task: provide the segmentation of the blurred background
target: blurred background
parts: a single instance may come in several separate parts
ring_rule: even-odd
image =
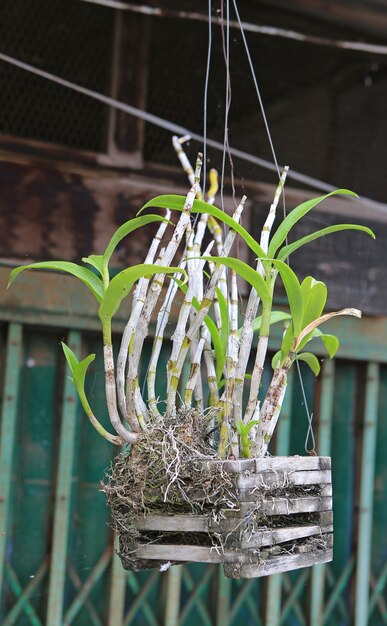
[[[68,382],[59,342],[66,339],[78,354],[98,353],[87,383],[94,410],[108,423],[104,408],[103,368],[95,306],[81,286],[64,276],[42,272],[23,275],[9,293],[4,290],[10,268],[23,263],[53,259],[76,261],[92,252],[102,252],[117,225],[132,217],[150,197],[163,193],[186,193],[189,185],[173,151],[170,131],[0,59],[0,367],[1,419],[0,470],[0,621],[2,625],[151,626],[204,625],[379,626],[387,623],[387,365],[387,188],[385,183],[387,160],[387,1],[307,0],[239,0],[238,4],[278,160],[291,166],[286,191],[286,209],[337,186],[352,189],[363,197],[359,200],[328,199],[296,229],[295,238],[337,222],[366,224],[376,232],[376,242],[355,231],[320,240],[292,256],[291,265],[301,279],[310,273],[328,284],[330,309],[354,306],[363,310],[363,320],[342,319],[330,325],[342,344],[334,363],[324,359],[322,375],[316,382],[311,373],[302,369],[308,407],[313,411],[317,453],[332,456],[333,470],[335,547],[333,563],[260,580],[230,581],[215,565],[184,565],[162,572],[125,573],[114,550],[107,509],[99,483],[115,451],[90,428]],[[0,7],[0,53],[202,135],[204,93],[208,48],[208,9],[212,5],[212,42],[208,94],[207,137],[223,144],[226,81],[220,1],[167,0],[136,2],[105,0],[3,0]],[[230,61],[231,105],[228,125],[230,146],[245,154],[233,157],[235,196],[248,195],[243,225],[258,235],[276,188],[277,176],[241,34],[230,2]],[[272,454],[304,454],[308,420],[297,374],[291,379]],[[142,262],[153,230],[123,240],[115,257],[115,267]],[[226,158],[225,209],[233,208],[231,168]],[[206,167],[222,168],[222,151],[208,146]],[[203,143],[191,140],[185,147],[192,162]],[[122,311],[114,324],[117,333],[122,329],[126,313]]]

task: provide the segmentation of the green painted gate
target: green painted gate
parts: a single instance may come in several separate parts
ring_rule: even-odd
[[[331,625],[380,626],[387,623],[387,319],[361,319],[355,328],[352,321],[338,322],[342,345],[340,360],[324,362],[322,378],[316,385],[308,372],[303,375],[309,404],[314,405],[317,452],[333,456],[333,475],[335,546],[333,563],[260,580],[228,581],[217,566],[192,565],[175,567],[166,572],[124,573],[113,549],[108,511],[98,484],[115,450],[92,430],[78,404],[64,366],[59,341],[66,338],[76,352],[98,352],[87,390],[99,416],[104,403],[103,368],[94,318],[84,291],[61,277],[61,291],[55,297],[49,275],[39,274],[21,279],[18,294],[7,295],[0,303],[1,399],[0,488],[0,623],[4,626],[49,625],[106,626],[209,625],[226,626]],[[276,454],[303,454],[307,423],[297,376],[292,377],[276,442]],[[0,269],[0,280],[4,279],[5,271]]]

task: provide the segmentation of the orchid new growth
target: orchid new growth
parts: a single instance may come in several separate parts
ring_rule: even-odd
[[[203,199],[200,184],[202,158],[200,154],[193,170],[183,149],[184,139],[173,138],[173,144],[192,185],[187,196],[161,195],[147,202],[136,217],[122,225],[112,237],[104,253],[83,258],[84,265],[62,261],[37,263],[16,268],[10,274],[9,285],[26,269],[46,269],[67,272],[81,280],[96,298],[103,339],[106,400],[113,433],[107,431],[93,413],[85,393],[85,378],[94,354],[80,361],[64,343],[63,350],[82,405],[90,421],[99,434],[112,443],[136,445],[147,431],[157,427],[166,415],[172,418],[182,411],[194,411],[208,422],[207,432],[218,458],[265,456],[279,417],[286,389],[288,372],[296,359],[304,361],[317,376],[321,367],[317,358],[308,348],[309,341],[316,338],[322,341],[331,359],[338,349],[338,339],[319,328],[332,317],[343,315],[362,316],[359,310],[350,308],[324,314],[327,297],[326,285],[310,276],[300,282],[286,260],[300,248],[323,236],[344,230],[357,230],[374,237],[370,229],[361,225],[340,224],[319,230],[291,243],[286,242],[295,224],[327,197],[337,195],[356,196],[353,192],[341,189],[303,203],[291,211],[275,229],[276,211],[285,182],[288,168],[284,169],[259,239],[255,239],[240,223],[246,200],[243,196],[232,217],[213,205],[218,185],[216,172],[211,170],[207,202]],[[111,258],[118,244],[137,229],[157,224],[157,230],[142,264],[124,269],[112,278],[110,267]],[[131,292],[130,311],[117,356],[113,353],[112,320],[123,301]],[[146,369],[147,400],[139,378],[140,365],[152,321],[156,321],[152,349]],[[280,321],[286,324],[280,349],[268,363],[267,354],[271,325]],[[256,260],[253,267],[230,255],[236,238],[241,238]],[[273,311],[273,302],[278,277],[285,289],[288,311]],[[258,400],[264,367],[272,369],[271,381],[263,402]],[[238,276],[248,283],[250,294],[244,303],[238,295]],[[167,381],[166,396],[160,399],[156,394],[158,376]],[[170,351],[166,371],[162,370],[159,359],[163,345]],[[165,216],[143,213],[150,208],[165,209]],[[181,304],[178,314],[172,304],[177,301]],[[170,340],[165,337],[167,327]]]

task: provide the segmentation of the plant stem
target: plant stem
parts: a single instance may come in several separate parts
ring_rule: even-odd
[[[139,281],[134,292],[130,316],[123,333],[122,339],[117,361],[117,386],[118,402],[121,413],[126,421],[128,421],[129,408],[126,403],[125,392],[125,372],[128,355],[128,350],[136,328],[138,320],[143,308],[148,287],[150,282],[148,278],[143,277]],[[152,241],[147,255],[144,262],[146,264],[151,264],[154,260],[158,248],[167,226],[167,222],[160,223],[160,225]],[[166,219],[170,220],[170,212],[168,209],[165,214]]]
[[[120,437],[112,435],[105,429],[94,415],[86,396],[85,392],[81,389],[77,389],[81,404],[85,412],[91,423],[98,433],[104,438],[111,443],[118,445],[122,445],[125,441]]]
[[[191,344],[202,324],[213,302],[218,282],[221,276],[221,272],[224,268],[218,265],[211,277],[193,324],[189,328],[182,342],[178,358],[171,363],[170,382],[168,393],[168,407],[174,406],[178,385],[186,357]],[[222,256],[228,256],[236,236],[236,232],[230,229],[225,240],[222,252]],[[237,222],[239,222],[246,197],[244,195],[232,218]]]
[[[138,422],[130,417],[130,424],[134,432],[129,432],[122,423],[117,408],[117,402],[115,380],[114,361],[111,334],[111,325],[110,321],[103,321],[104,360],[105,376],[105,387],[107,404],[110,421],[114,429],[125,442],[134,443],[138,441],[140,428]]]
[[[257,315],[260,299],[255,289],[252,288],[249,295],[244,321],[240,338],[240,344],[233,402],[234,404],[234,420],[239,422],[242,418],[242,401],[245,376],[252,345],[254,332],[253,330],[254,320]],[[273,201],[261,233],[260,244],[265,253],[267,253],[271,229],[275,219],[277,206],[284,186],[289,167],[287,165],[283,170],[274,197]],[[264,277],[265,272],[261,263],[258,259],[257,266],[257,271]]]
[[[143,344],[147,335],[149,325],[153,311],[156,305],[161,292],[165,276],[164,274],[159,274],[154,277],[148,291],[148,294],[140,315],[133,342],[132,350],[129,356],[129,362],[127,378],[127,404],[134,404],[134,394],[135,386]],[[196,164],[195,177],[195,181],[187,195],[183,210],[175,228],[171,239],[168,244],[162,257],[161,262],[166,266],[170,265],[177,251],[187,227],[190,225],[190,218],[192,206],[199,186],[199,181],[202,162],[202,155],[199,153]]]
[[[158,314],[155,334],[153,343],[151,356],[149,364],[147,380],[148,390],[148,403],[149,409],[154,417],[159,420],[162,417],[157,408],[157,401],[155,393],[155,388],[157,365],[162,346],[164,333],[166,327],[168,322],[171,309],[178,287],[178,284],[176,280],[171,280],[166,293],[163,304]],[[180,266],[183,270],[187,262],[182,261]],[[178,277],[176,274],[174,278]]]
[[[267,350],[270,327],[270,319],[272,307],[272,297],[268,303],[263,304],[262,309],[262,318],[260,332],[253,371],[250,386],[250,392],[243,422],[248,423],[253,417],[255,407],[258,401],[258,397]],[[270,291],[272,296],[274,286],[274,280],[270,280]]]

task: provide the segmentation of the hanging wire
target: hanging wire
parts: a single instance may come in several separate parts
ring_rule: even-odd
[[[221,184],[220,188],[221,208],[224,212],[224,190],[225,168],[226,156],[228,137],[228,119],[230,104],[230,50],[229,41],[230,27],[229,23],[230,19],[229,10],[229,0],[226,0],[226,37],[224,41],[224,1],[221,0],[221,27],[223,48],[225,60],[226,78],[225,101],[224,131],[223,136],[222,166],[221,167]]]
[[[243,25],[241,21],[237,5],[237,1],[233,0],[234,8],[242,37],[248,60],[254,84],[260,107],[265,127],[271,150],[273,158],[279,179],[281,176],[280,169],[278,163],[266,115],[257,79],[246,38]]]
[[[245,34],[244,29],[239,13],[237,5],[237,0],[233,0],[234,8],[244,45],[251,72],[265,128],[273,158],[278,177],[280,178],[281,174],[266,114],[251,56]],[[295,360],[306,414],[308,422],[308,427],[305,442],[305,450],[310,454],[315,454],[315,438],[313,428],[313,414],[309,409],[299,361],[296,354]],[[282,198],[283,206],[283,216],[285,219],[287,214],[286,209],[285,191],[283,190]],[[312,448],[308,449],[308,443],[310,437],[312,444]],[[287,262],[290,266],[290,257],[288,257]],[[287,246],[287,237],[286,244]]]
[[[208,41],[207,60],[205,82],[204,93],[203,116],[203,180],[202,189],[203,199],[205,199],[207,171],[207,123],[208,101],[208,91],[212,49],[212,0],[208,0]]]

